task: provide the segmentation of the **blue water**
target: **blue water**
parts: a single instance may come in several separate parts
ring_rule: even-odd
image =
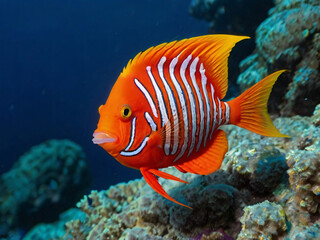
[[[18,158],[32,146],[53,138],[59,139],[68,138],[81,145],[85,151],[94,179],[92,189],[105,189],[110,185],[141,176],[139,172],[122,166],[102,149],[91,142],[93,132],[98,121],[98,107],[105,102],[112,86],[129,59],[148,47],[169,41],[206,34],[208,28],[207,23],[192,18],[188,12],[189,1],[182,0],[47,0],[0,0],[0,101],[1,105],[0,126],[1,141],[0,148],[1,157],[0,164],[0,174],[8,170]]]

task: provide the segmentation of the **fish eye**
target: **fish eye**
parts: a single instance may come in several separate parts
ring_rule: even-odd
[[[132,112],[131,107],[127,105],[124,105],[121,111],[121,117],[125,118],[129,118],[131,116]]]

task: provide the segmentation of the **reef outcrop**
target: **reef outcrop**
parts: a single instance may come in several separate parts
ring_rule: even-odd
[[[295,1],[277,0],[274,8],[269,11],[269,17],[260,24],[256,31],[256,48],[252,54],[241,62],[240,67],[241,74],[239,76],[237,82],[243,91],[276,70],[285,69],[289,70],[276,84],[270,100],[272,111],[280,113],[284,116],[288,116],[296,114],[311,116],[316,105],[320,103],[320,84],[319,80],[320,59],[319,55],[320,49],[320,0],[299,0]]]
[[[0,236],[6,236],[8,231],[16,228],[27,229],[40,222],[46,222],[56,220],[61,212],[73,206],[89,187],[90,179],[84,152],[80,146],[69,140],[50,140],[33,147],[20,157],[11,170],[4,174],[0,178]]]
[[[258,239],[271,239],[276,236],[278,237],[284,234],[287,229],[285,221],[285,214],[283,209],[281,205],[267,201],[250,206],[244,208],[244,213],[240,220],[242,224],[242,229],[237,238],[237,240]]]

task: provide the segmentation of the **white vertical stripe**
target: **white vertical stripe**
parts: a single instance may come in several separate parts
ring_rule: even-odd
[[[181,105],[183,118],[184,124],[184,139],[183,144],[180,151],[178,155],[175,159],[174,162],[175,162],[183,156],[188,146],[189,133],[189,129],[188,112],[187,105],[184,93],[183,92],[180,85],[176,79],[175,75],[173,74],[174,75],[170,76],[178,94],[180,103]],[[180,75],[182,79],[184,78],[185,80],[185,70],[188,64],[191,59],[191,55],[186,59],[185,59],[180,68]]]
[[[166,60],[166,57],[162,57],[159,62],[158,67],[158,69],[159,75],[164,85],[166,92],[167,92],[170,105],[171,111],[173,117],[174,133],[174,142],[171,154],[174,155],[177,151],[179,143],[179,122],[177,110],[173,93],[167,81],[164,76],[163,70],[163,66]],[[171,78],[172,78],[171,74],[175,73],[174,72],[174,68],[178,60],[177,56],[176,58],[174,58],[170,64],[170,68],[169,68]]]
[[[144,95],[146,98],[149,104],[154,116],[157,118],[158,118],[158,116],[156,108],[152,98],[150,94],[147,89],[143,86],[139,80],[135,78],[134,81],[136,85]]]
[[[226,119],[224,124],[228,124],[230,119],[230,108],[228,104],[229,103],[224,102],[225,106],[225,117]]]
[[[128,151],[132,145],[134,141],[135,135],[135,131],[136,117],[134,117],[131,123],[131,127],[130,138],[129,142],[126,148],[125,147],[125,151]]]
[[[210,122],[211,118],[211,114],[210,109],[211,107],[209,103],[210,103],[210,99],[209,101],[206,85],[207,83],[207,79],[205,75],[205,70],[202,63],[201,62],[200,69],[201,76],[202,88],[205,97],[206,107],[206,112],[207,116],[206,121],[206,128],[204,142],[204,147],[206,146],[206,142],[209,134]]]
[[[214,98],[214,89],[212,85],[213,84],[210,84],[211,88],[211,92],[213,105],[213,124],[212,129],[210,135],[210,141],[211,139],[213,134],[217,121],[216,116],[217,118],[216,104]]]
[[[219,98],[217,97],[218,102],[219,106],[219,123],[217,124],[221,125],[222,119],[222,115],[221,102]]]
[[[155,90],[159,106],[161,118],[161,127],[163,127],[166,123],[166,136],[165,140],[164,149],[166,155],[169,155],[170,147],[171,126],[171,125],[168,119],[166,106],[164,102],[163,95],[158,85],[155,80],[153,74],[152,76],[151,67],[147,65],[146,69],[149,77]]]
[[[197,95],[198,103],[199,101],[200,117],[200,127],[198,141],[197,148],[197,152],[198,152],[201,145],[203,136],[204,128],[204,108],[202,96],[198,85],[196,81],[195,75],[196,69],[197,64],[199,60],[199,57],[196,57],[191,64],[190,69],[190,73],[191,79]]]
[[[150,128],[153,130],[151,131],[155,131],[157,130],[157,126],[148,112],[145,112],[145,118],[150,126]]]
[[[191,116],[190,122],[192,123],[192,129],[191,142],[188,154],[189,157],[192,152],[195,144],[196,131],[197,129],[197,115],[196,110],[195,99],[191,88],[186,78],[185,73],[187,67],[189,63],[192,58],[192,55],[189,55],[183,62],[180,69],[180,75],[188,94],[190,104]],[[186,138],[186,133],[185,136]]]

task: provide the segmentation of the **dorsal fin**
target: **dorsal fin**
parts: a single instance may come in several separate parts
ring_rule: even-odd
[[[180,54],[179,58],[184,59],[190,55],[194,57],[199,57],[201,63],[203,63],[208,81],[212,84],[216,91],[217,96],[222,100],[226,94],[228,87],[228,57],[233,46],[238,42],[249,37],[244,36],[226,35],[216,35],[207,35],[168,43],[164,43],[155,47],[152,47],[143,52],[140,52],[134,59],[129,61],[127,67],[123,70],[122,75],[124,76],[130,72],[134,67],[135,73],[140,66],[144,71],[146,66],[151,66],[158,63],[160,59],[164,56],[168,59],[172,59]]]

